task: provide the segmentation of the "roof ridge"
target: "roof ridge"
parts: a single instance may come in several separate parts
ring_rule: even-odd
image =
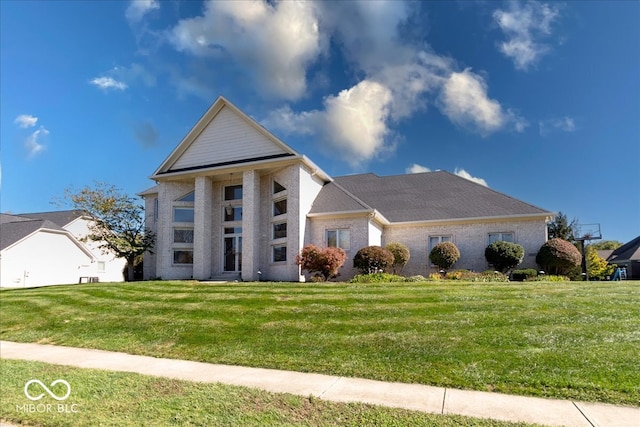
[[[334,180],[334,181],[331,182],[336,185],[338,188],[355,201],[362,206],[368,209],[374,210],[376,209],[370,206],[345,188]]]

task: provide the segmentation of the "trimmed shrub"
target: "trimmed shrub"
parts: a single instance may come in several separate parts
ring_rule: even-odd
[[[554,238],[542,245],[536,257],[536,262],[546,274],[555,275],[567,275],[578,266],[581,264],[581,253],[574,245],[567,241],[558,238]]]
[[[512,279],[515,281],[519,281],[521,282],[537,276],[537,271],[534,269],[523,269],[519,270],[514,270],[511,275]]]
[[[303,270],[307,270],[312,276],[311,281],[317,281],[328,280],[337,276],[339,268],[343,265],[347,258],[344,250],[336,247],[322,248],[309,244],[302,249],[301,254],[296,257],[296,262]]]
[[[450,242],[443,242],[436,245],[431,251],[429,255],[429,260],[434,264],[445,271],[449,269],[458,261],[460,257],[460,253],[458,249],[454,243]]]
[[[386,273],[374,273],[372,274],[363,274],[357,275],[348,282],[353,283],[378,283],[399,282],[403,282],[408,281],[402,276]]]
[[[393,254],[394,260],[392,266],[392,270],[394,274],[399,274],[408,262],[410,258],[410,252],[407,246],[401,243],[397,242],[393,242],[386,245],[386,249]]]
[[[518,244],[504,241],[496,241],[487,246],[485,250],[485,257],[488,263],[498,271],[505,273],[518,266],[524,260],[524,247]]]
[[[394,259],[394,255],[388,250],[379,246],[367,246],[369,247],[362,248],[357,252],[354,258],[354,267],[360,270],[364,274],[370,274],[384,271],[393,265]]]

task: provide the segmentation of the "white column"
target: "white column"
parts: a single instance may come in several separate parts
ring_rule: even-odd
[[[241,276],[243,281],[253,281],[258,280],[258,270],[262,267],[259,265],[260,259],[259,243],[260,205],[260,177],[258,173],[253,170],[243,172],[243,195],[242,246],[242,272]]]
[[[193,278],[199,280],[205,280],[211,278],[212,222],[213,213],[212,210],[212,182],[210,178],[206,177],[196,177],[195,182],[194,223],[194,243],[193,266]]]

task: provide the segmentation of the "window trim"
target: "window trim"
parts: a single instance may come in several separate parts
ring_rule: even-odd
[[[271,223],[272,227],[271,228],[271,239],[274,240],[286,239],[288,236],[288,228],[287,221],[275,221]],[[284,236],[280,236],[276,237],[276,232],[275,227],[280,225],[284,225],[285,229],[284,230]]]
[[[513,231],[504,231],[500,232],[489,232],[487,235],[487,240],[488,244],[492,244],[496,241],[503,241],[511,243],[516,243],[516,233]],[[506,235],[511,235],[511,240],[505,240],[504,237]],[[494,236],[498,236],[498,238],[497,239],[492,241],[491,238],[492,234]]]
[[[189,266],[193,266],[194,252],[193,248],[187,248],[175,247],[173,248],[172,249],[172,265],[175,266],[183,266],[187,267]],[[191,254],[191,262],[182,263],[180,262],[176,262],[176,253],[178,252],[190,252]]]
[[[325,229],[325,241],[327,247],[335,247],[340,248],[347,252],[351,250],[352,245],[350,229],[348,226],[344,228],[337,228]],[[340,236],[343,232],[348,232],[348,248],[343,247],[339,244],[342,240]],[[336,246],[329,246],[329,232],[336,232]]]
[[[288,214],[289,210],[288,201],[287,197],[278,197],[280,198],[273,199],[272,202],[272,217],[277,218],[282,217]],[[286,211],[276,214],[275,209],[275,203],[285,202],[286,205],[285,210]]]
[[[275,245],[271,245],[271,262],[275,264],[279,264],[286,263],[288,258],[287,255],[287,245],[285,244],[273,244]],[[277,260],[275,259],[276,249],[284,249],[284,259],[282,260]]]

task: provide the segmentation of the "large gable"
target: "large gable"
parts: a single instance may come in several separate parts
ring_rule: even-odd
[[[430,221],[443,221],[488,218],[496,218],[552,215],[550,212],[493,190],[447,172],[430,172],[426,173],[398,175],[381,177],[374,174],[353,175],[334,178],[336,184],[365,204],[378,211],[392,223]],[[315,204],[315,214],[335,212],[341,210],[339,203]],[[322,192],[336,192],[327,185],[320,193],[319,198],[326,196]]]
[[[293,149],[281,141],[260,125],[221,96],[205,114],[154,174],[155,176],[193,170],[204,169],[286,157],[299,156]]]

